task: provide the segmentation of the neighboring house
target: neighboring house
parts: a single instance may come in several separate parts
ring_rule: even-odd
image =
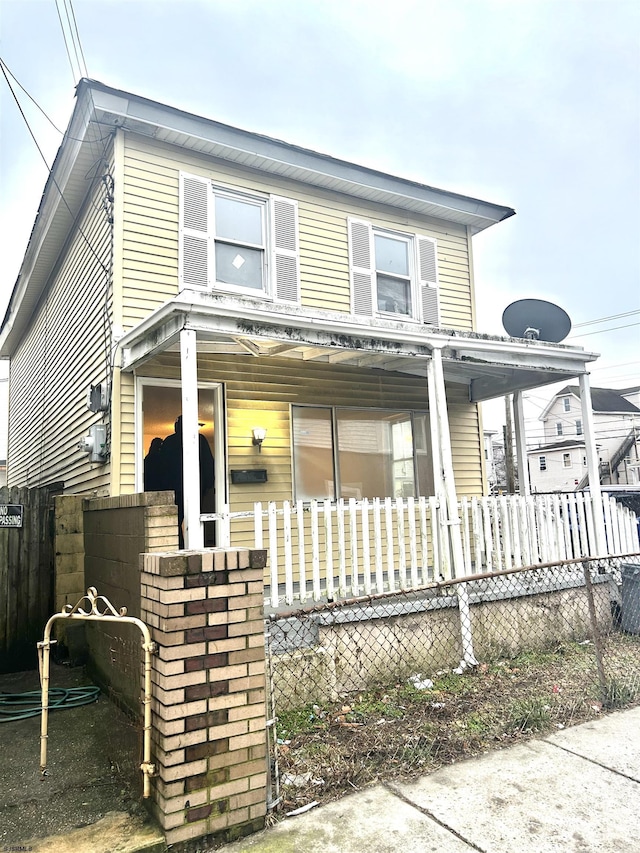
[[[579,376],[588,394],[587,365],[597,357],[579,347],[476,333],[471,244],[473,235],[514,214],[514,210],[389,175],[225,125],[83,79],[78,86],[75,109],[46,186],[22,266],[0,333],[0,357],[10,359],[9,484],[33,486],[62,481],[66,492],[102,496],[143,490],[143,462],[153,438],[169,436],[178,415],[183,413],[186,545],[195,548],[212,539],[199,515],[252,510],[255,501],[440,495],[455,518],[457,495],[480,496],[487,492],[479,402]],[[197,466],[199,425],[215,454],[215,491],[200,502]],[[229,537],[218,519],[217,543]],[[90,433],[94,449],[82,441]]]
[[[507,479],[504,438],[504,434],[498,431],[492,430],[484,430],[484,446],[485,462],[487,474],[488,494],[503,494],[506,490]]]
[[[570,491],[587,486],[587,456],[579,387],[568,385],[556,393],[540,416],[544,431],[544,441],[528,451],[531,484],[533,490],[539,492]],[[639,453],[640,443],[640,407],[632,401],[640,399],[640,388],[618,390],[592,387],[591,392],[593,425],[598,455],[600,480],[602,485],[636,485],[640,483]]]

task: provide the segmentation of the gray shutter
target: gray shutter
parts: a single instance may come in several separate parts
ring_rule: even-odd
[[[200,288],[207,287],[209,283],[209,248],[210,236],[211,192],[210,182],[206,179],[181,173],[180,178],[180,220],[179,224],[180,238],[179,275],[181,288],[196,287]]]
[[[416,239],[417,248],[420,295],[420,303],[422,314],[422,322],[428,325],[439,326],[440,322],[439,309],[439,296],[437,262],[437,243],[435,239],[418,235]]]
[[[296,201],[280,197],[272,196],[270,200],[270,211],[272,242],[272,278],[275,298],[279,301],[299,303],[299,263],[298,210]]]
[[[374,292],[374,269],[372,252],[373,248],[372,231],[370,224],[359,220],[348,218],[350,277],[352,305],[352,313],[358,315],[372,316],[374,312],[373,296]]]

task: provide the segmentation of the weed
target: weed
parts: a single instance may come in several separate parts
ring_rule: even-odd
[[[548,728],[550,724],[550,706],[545,699],[532,697],[521,700],[517,700],[512,703],[508,710],[508,717],[507,726],[509,730],[522,732],[529,731],[539,731]]]

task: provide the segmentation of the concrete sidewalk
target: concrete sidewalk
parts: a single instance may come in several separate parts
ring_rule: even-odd
[[[640,853],[640,708],[633,708],[507,749],[455,764],[412,782],[377,785],[283,822],[258,834],[222,848],[225,853],[426,853],[468,853],[475,850],[484,853]]]

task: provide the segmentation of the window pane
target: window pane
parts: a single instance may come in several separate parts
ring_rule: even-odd
[[[340,496],[344,498],[406,497],[415,495],[415,484],[413,454],[413,440],[410,415],[406,413],[371,412],[341,409],[336,412],[338,435],[338,457],[340,476]]]
[[[379,235],[375,235],[375,244],[376,270],[403,276],[409,276],[408,251],[408,245],[406,241],[383,236]]]
[[[262,290],[263,286],[263,251],[258,249],[249,249],[244,247],[216,242],[216,280],[221,283]]]
[[[222,196],[215,196],[215,223],[216,237],[263,246],[262,227],[262,206]]]
[[[396,313],[406,315],[410,315],[410,281],[377,275],[377,298],[378,310],[386,312]]]
[[[301,407],[292,407],[293,429],[295,498],[300,500],[335,498],[333,466],[333,448],[331,410],[327,408]]]
[[[418,482],[418,492],[420,496],[431,496],[435,494],[433,466],[433,458],[431,448],[431,443],[429,415],[425,413],[414,413],[414,436]]]

